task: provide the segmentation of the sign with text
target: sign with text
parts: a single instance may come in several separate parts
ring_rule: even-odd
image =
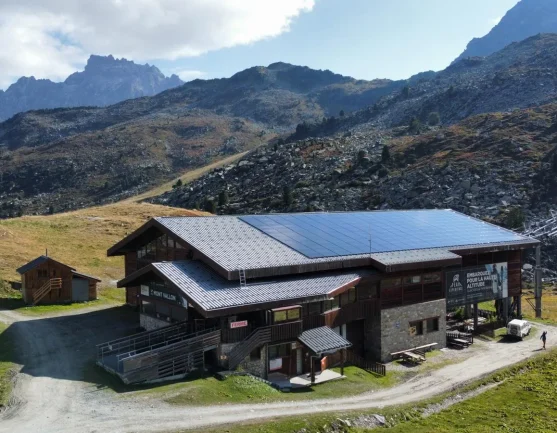
[[[249,326],[248,325],[248,321],[246,320],[242,321],[230,322],[230,328],[233,329],[245,327]]]
[[[508,297],[508,267],[507,263],[497,263],[446,272],[446,290],[447,308],[451,308],[459,306],[492,300],[501,299]]]

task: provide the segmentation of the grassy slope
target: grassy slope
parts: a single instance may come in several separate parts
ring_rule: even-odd
[[[115,282],[123,277],[124,270],[122,257],[106,257],[107,249],[153,216],[199,215],[204,213],[156,205],[128,201],[115,204],[48,216],[30,216],[0,221],[0,304],[0,308],[18,308],[25,314],[38,315],[56,312],[62,313],[69,310],[105,304],[124,303],[124,293],[123,289],[114,289]],[[81,272],[96,276],[102,280],[98,301],[68,305],[44,306],[29,308],[23,306],[19,292],[10,289],[6,281],[20,281],[20,277],[16,272],[17,268],[34,258],[44,253],[46,247],[50,256],[74,267]]]
[[[15,368],[15,364],[12,362],[14,357],[13,348],[9,340],[9,335],[6,331],[7,325],[1,322],[0,323],[0,409],[7,404],[11,390],[12,385],[11,380],[11,370]]]
[[[203,429],[204,433],[226,432],[231,433],[246,433],[256,431],[260,433],[319,433],[329,431],[330,424],[339,418],[352,419],[364,414],[378,413],[385,415],[391,427],[379,429],[344,428],[341,432],[356,433],[388,431],[395,433],[521,433],[535,432],[550,433],[557,431],[557,407],[553,401],[557,392],[557,352],[553,351],[498,372],[463,389],[414,405],[376,409],[370,412],[357,412],[322,414],[268,420],[265,424],[257,422],[225,427],[221,426],[210,429]],[[438,413],[425,418],[421,417],[421,411],[429,405],[439,403],[445,398],[476,387],[494,383],[500,384],[496,387],[468,400],[454,405]]]
[[[189,381],[160,386],[147,390],[138,392],[143,397],[154,397],[178,405],[197,405],[243,403],[256,403],[327,398],[358,394],[386,387],[393,386],[398,380],[401,375],[390,371],[386,377],[378,377],[355,367],[350,366],[345,368],[345,379],[328,382],[314,387],[286,393],[280,392],[261,382],[247,376],[231,376],[221,382],[212,376]],[[335,367],[334,371],[341,371]]]

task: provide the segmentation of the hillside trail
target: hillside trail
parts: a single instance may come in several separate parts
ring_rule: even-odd
[[[540,353],[540,341],[534,337],[515,343],[487,342],[484,348],[462,362],[420,374],[405,382],[391,388],[355,396],[330,399],[257,404],[227,405],[198,407],[174,406],[152,398],[130,394],[130,398],[99,388],[94,382],[85,380],[84,373],[91,366],[94,355],[94,345],[106,338],[114,328],[114,319],[98,310],[94,315],[77,311],[70,315],[51,319],[27,317],[12,311],[0,311],[0,320],[11,323],[15,328],[18,343],[16,348],[21,357],[23,367],[17,378],[14,393],[14,404],[0,415],[0,433],[59,432],[168,432],[277,417],[320,413],[333,411],[362,410],[416,402],[456,388],[466,383]],[[539,324],[538,331],[547,330],[550,336],[557,335],[557,327]]]

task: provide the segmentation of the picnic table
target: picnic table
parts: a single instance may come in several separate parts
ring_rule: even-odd
[[[404,350],[403,351],[395,352],[390,354],[393,359],[401,358],[407,361],[418,363],[424,362],[426,360],[425,356],[425,352],[432,349],[438,343],[433,343],[426,345]]]
[[[418,363],[424,362],[426,359],[424,356],[418,355],[412,352],[403,352],[402,354],[402,358],[405,360],[413,362]]]

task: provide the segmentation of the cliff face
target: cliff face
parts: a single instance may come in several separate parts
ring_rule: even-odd
[[[165,77],[157,67],[148,65],[139,65],[125,59],[116,59],[112,57],[91,56],[83,72],[77,72],[71,75],[62,83],[56,83],[49,80],[38,80],[33,77],[22,77],[4,92],[0,92],[0,120],[5,120],[18,113],[36,109],[85,106],[106,106],[128,99],[154,95],[163,91],[184,84],[177,76]]]
[[[508,11],[501,21],[485,36],[481,38],[475,38],[469,43],[466,49],[454,62],[471,57],[481,57],[488,56],[502,49],[513,42],[517,42],[541,33],[557,33],[557,2],[554,0],[521,0],[515,7]]]

